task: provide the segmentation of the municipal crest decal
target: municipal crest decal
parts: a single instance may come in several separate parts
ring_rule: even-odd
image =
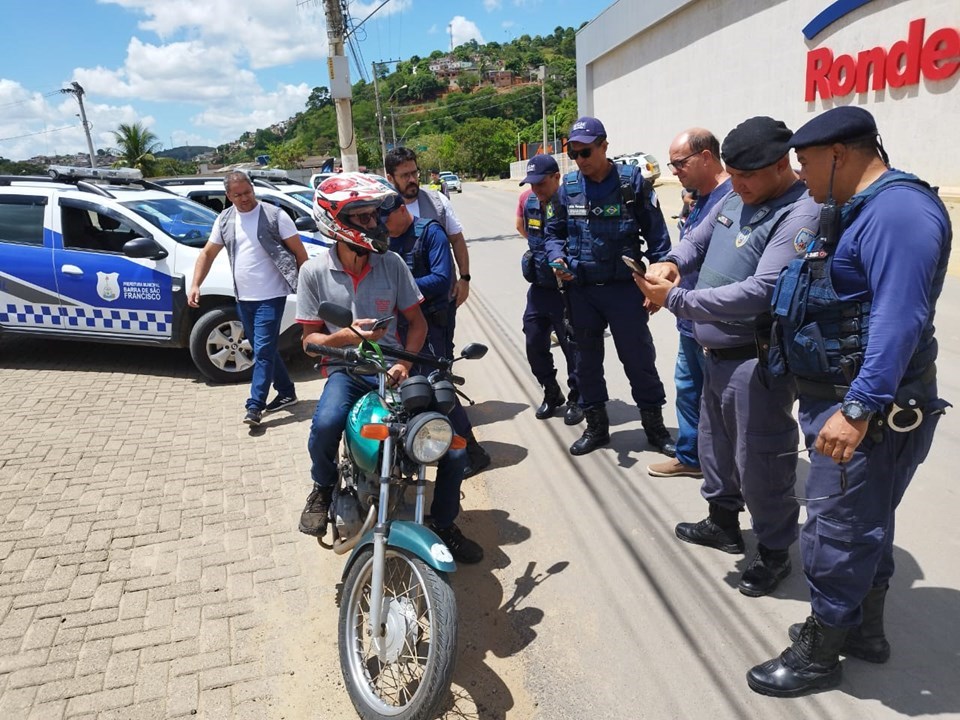
[[[804,253],[812,250],[817,239],[817,235],[811,230],[806,228],[802,228],[795,237],[794,242],[794,248],[797,253]]]
[[[735,242],[735,246],[738,248],[742,247],[748,240],[752,229],[750,226],[743,226],[740,231],[736,237]]]
[[[104,300],[109,302],[116,301],[120,295],[120,289],[118,281],[119,272],[109,273],[97,272],[97,286],[96,290],[99,297]]]

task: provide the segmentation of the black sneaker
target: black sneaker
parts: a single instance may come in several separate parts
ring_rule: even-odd
[[[242,421],[247,425],[253,427],[258,427],[261,425],[262,415],[262,411],[252,409],[247,411]]]
[[[445,544],[456,561],[465,564],[473,564],[478,563],[482,560],[484,555],[483,550],[479,544],[465,537],[456,524],[451,525],[450,527],[441,529],[431,523],[429,526]]]
[[[476,440],[468,441],[466,449],[468,459],[468,463],[464,470],[464,479],[468,478],[481,472],[490,465],[492,461],[490,456]]]
[[[301,514],[298,528],[302,533],[313,536],[321,537],[325,535],[329,518],[329,510],[332,499],[333,487],[322,487],[315,484],[307,499],[303,510]]]
[[[279,395],[266,405],[264,412],[267,413],[272,413],[297,404],[298,399],[295,395],[291,396]]]

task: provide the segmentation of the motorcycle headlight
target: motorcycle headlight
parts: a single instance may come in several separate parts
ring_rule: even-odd
[[[441,414],[434,412],[427,412],[416,416],[408,423],[405,444],[406,453],[418,463],[429,464],[438,461],[449,449],[454,436],[453,428],[449,420]]]

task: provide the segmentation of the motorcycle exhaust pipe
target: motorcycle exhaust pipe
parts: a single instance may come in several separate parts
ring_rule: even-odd
[[[376,506],[371,504],[366,518],[360,530],[347,540],[336,539],[332,546],[333,551],[339,555],[345,554],[354,548],[362,537],[367,533],[374,524],[376,519]]]

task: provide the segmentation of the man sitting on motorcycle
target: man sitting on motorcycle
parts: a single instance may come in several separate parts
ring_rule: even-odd
[[[321,232],[335,244],[300,267],[297,318],[303,328],[304,351],[309,343],[338,347],[357,346],[362,338],[379,343],[383,347],[419,352],[427,334],[427,324],[419,305],[424,299],[403,259],[388,250],[388,235],[378,213],[383,202],[396,194],[370,176],[358,173],[344,173],[325,179],[317,188],[313,211]],[[313,417],[308,444],[312,462],[313,487],[300,518],[300,532],[321,537],[325,534],[333,489],[337,481],[337,452],[350,409],[360,397],[376,388],[376,378],[351,374],[340,367],[329,368],[328,377]],[[458,562],[475,563],[483,559],[482,547],[465,537],[454,522],[459,512],[460,491],[466,459],[465,451],[451,449],[438,463],[429,527],[442,539]],[[320,302],[332,302],[350,309],[354,318],[352,329],[333,326],[319,317]],[[399,342],[396,316],[385,329],[370,329],[378,317],[402,314],[408,326],[404,346]],[[389,381],[396,386],[408,377],[411,363],[398,360],[389,370]]]

